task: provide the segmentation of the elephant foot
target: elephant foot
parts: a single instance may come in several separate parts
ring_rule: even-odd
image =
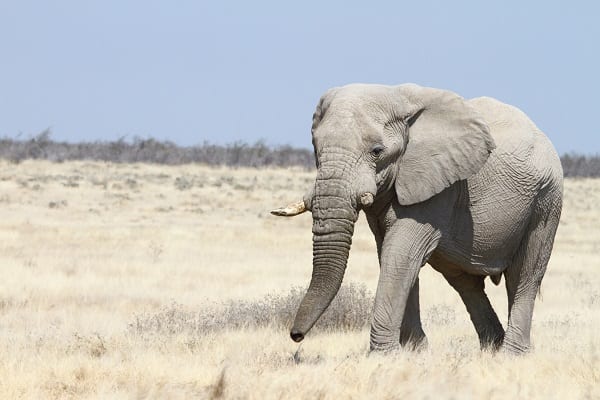
[[[504,354],[515,355],[515,356],[519,355],[523,355],[529,352],[529,346],[525,346],[517,343],[505,340],[504,340],[502,344],[499,349],[499,352]]]
[[[427,338],[424,332],[421,330],[419,333],[403,334],[400,335],[400,344],[403,348],[411,351],[415,351],[419,352],[427,348],[428,344]]]
[[[504,332],[502,331],[501,333],[483,338],[480,338],[480,347],[482,351],[496,352],[500,350],[504,341]]]
[[[500,352],[502,353],[514,355],[521,355],[527,353],[530,349],[530,345],[529,338],[524,336],[522,332],[509,326],[504,336],[504,339],[500,348]]]
[[[370,346],[369,354],[380,354],[385,355],[389,354],[394,353],[400,350],[400,346],[399,343],[385,344],[377,344],[371,343]]]
[[[401,341],[394,343],[379,344],[373,343],[370,344],[370,353],[387,354],[393,353],[398,351],[402,349],[403,350],[414,351],[419,352],[426,349],[428,346],[428,341],[426,336],[423,333],[422,335],[401,337]]]

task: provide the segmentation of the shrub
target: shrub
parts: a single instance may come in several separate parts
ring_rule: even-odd
[[[135,322],[130,324],[129,328],[132,333],[142,335],[165,335],[188,334],[202,336],[210,333],[245,328],[265,327],[272,326],[280,328],[290,328],[299,304],[307,290],[297,287],[293,287],[288,294],[278,295],[268,295],[261,299],[253,301],[232,301],[226,304],[210,306],[197,311],[186,310],[182,305],[173,304],[154,314],[144,314],[136,316]],[[370,325],[373,297],[364,285],[350,284],[343,285],[329,307],[315,325],[314,330],[358,330]]]

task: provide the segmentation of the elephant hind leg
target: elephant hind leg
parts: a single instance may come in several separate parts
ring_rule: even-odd
[[[536,208],[531,218],[528,230],[510,266],[504,271],[508,300],[509,319],[502,350],[513,353],[522,353],[528,351],[530,347],[530,334],[535,298],[539,291],[542,279],[545,273],[550,256],[560,216],[561,202],[561,194],[558,190],[548,194]]]
[[[413,350],[422,348],[427,346],[427,340],[421,324],[419,298],[419,278],[417,277],[409,295],[400,331],[400,346]]]
[[[504,330],[484,290],[484,276],[479,276],[462,273],[453,274],[446,272],[444,276],[451,286],[458,292],[466,307],[479,338],[482,349],[489,349],[496,350],[502,343],[504,335]]]

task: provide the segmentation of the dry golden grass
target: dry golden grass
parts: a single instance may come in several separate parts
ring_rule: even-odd
[[[527,398],[600,398],[600,228],[600,180],[566,180],[565,205],[554,251],[535,311],[532,336],[534,347],[532,354],[518,358],[479,352],[477,337],[459,298],[438,273],[426,266],[421,273],[422,315],[430,346],[420,353],[402,351],[392,356],[368,355],[368,324],[364,310],[353,315],[347,330],[327,328],[311,332],[300,347],[289,339],[285,321],[298,296],[288,295],[291,287],[307,286],[311,271],[311,219],[307,214],[291,219],[271,217],[267,210],[298,199],[314,178],[312,173],[295,170],[236,170],[191,166],[123,165],[77,162],[58,164],[37,161],[18,164],[0,162],[0,398],[256,398],[479,398],[502,399]],[[375,289],[378,270],[373,240],[362,216],[356,231],[345,281],[362,283],[371,291]],[[505,289],[488,284],[488,292],[503,323],[506,319]],[[364,307],[371,295],[350,290],[342,302],[352,308]]]

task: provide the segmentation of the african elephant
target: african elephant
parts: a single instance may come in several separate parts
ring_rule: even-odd
[[[295,317],[290,337],[297,342],[301,341],[331,302],[343,279],[355,224],[360,210],[364,211],[376,241],[380,267],[370,335],[370,350],[388,350],[409,344],[415,346],[426,338],[420,322],[418,273],[425,262],[441,273],[462,298],[483,347],[497,348],[518,354],[530,348],[530,330],[535,299],[548,263],[561,212],[563,177],[560,159],[549,140],[524,113],[514,107],[487,97],[466,100],[452,92],[409,84],[394,86],[353,84],[329,90],[321,97],[313,117],[312,136],[317,168],[316,182],[300,202],[272,212],[277,215],[295,215],[306,210],[312,211],[313,255],[312,279]],[[505,332],[484,291],[484,280],[487,275],[497,285],[504,274],[510,312]]]

